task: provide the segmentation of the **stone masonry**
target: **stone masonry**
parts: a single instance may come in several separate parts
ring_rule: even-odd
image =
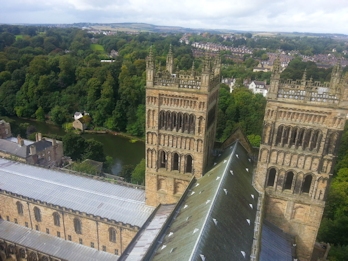
[[[342,71],[339,65],[333,69],[330,83],[313,82],[312,79],[308,80],[305,71],[302,80],[280,80],[280,65],[278,59],[274,65],[265,113],[262,139],[256,173],[254,178],[256,185],[260,191],[264,191],[266,195],[265,210],[265,218],[288,233],[296,236],[298,256],[301,261],[310,260],[323,213],[329,181],[332,174],[340,138],[344,127],[348,110],[348,88],[347,83],[342,76]]]

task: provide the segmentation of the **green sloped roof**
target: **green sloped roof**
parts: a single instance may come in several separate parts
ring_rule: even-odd
[[[244,149],[237,141],[223,153],[211,170],[193,184],[188,194],[178,210],[178,214],[173,220],[164,237],[155,252],[147,256],[152,260],[250,260],[251,251],[253,242],[254,227],[254,223],[256,216],[258,197],[258,192],[252,187],[252,181],[253,163]]]

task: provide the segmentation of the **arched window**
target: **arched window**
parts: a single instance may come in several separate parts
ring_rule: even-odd
[[[271,168],[268,175],[267,186],[269,186],[273,187],[274,185],[276,173],[276,169],[272,168],[272,170]]]
[[[312,177],[311,175],[307,175],[304,180],[302,188],[302,192],[305,193],[309,193],[311,186],[312,181]]]
[[[192,113],[189,117],[189,133],[194,134],[195,132],[195,115],[193,114]]]
[[[74,218],[74,228],[76,233],[78,234],[82,234],[81,223],[81,222],[78,218]]]
[[[285,186],[284,184],[284,189],[291,189],[292,185],[293,177],[294,176],[293,172],[288,172],[286,175]]]
[[[179,170],[179,155],[176,153],[174,153],[173,156],[173,170]]]
[[[60,217],[59,213],[55,212],[53,213],[54,225],[56,226],[60,226]]]
[[[167,159],[166,157],[166,153],[164,151],[160,151],[160,158],[159,156],[160,162],[159,167],[161,168],[165,168],[166,166]]]
[[[112,242],[116,242],[116,232],[115,228],[109,228],[109,241]]]
[[[278,129],[276,139],[276,145],[280,145],[279,144],[281,141],[282,136],[283,132],[283,127],[282,125],[278,127]]]
[[[186,165],[185,172],[188,173],[192,173],[193,171],[192,164],[193,160],[191,155],[187,155],[186,158]]]
[[[23,215],[23,206],[21,202],[17,201],[16,206],[17,204],[17,210],[19,215]]]
[[[39,208],[38,207],[34,207],[34,213],[35,219],[37,222],[41,222],[41,212]]]

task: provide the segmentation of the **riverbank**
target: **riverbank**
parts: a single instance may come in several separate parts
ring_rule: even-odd
[[[102,143],[105,155],[113,158],[111,173],[116,175],[122,170],[123,166],[127,165],[131,165],[136,166],[145,156],[145,144],[143,139],[129,135],[125,133],[116,132],[112,131],[109,132],[105,129],[100,129],[96,131],[104,131],[107,133],[94,133],[85,132],[82,134],[84,138],[89,139],[93,139]],[[33,126],[34,126],[37,132],[41,132],[45,136],[64,136],[66,132],[61,126],[58,126],[48,121],[45,122],[32,119],[27,119],[15,117],[7,117],[7,118],[15,121],[18,125],[22,123],[28,123]],[[13,135],[17,135],[19,133],[13,133]]]

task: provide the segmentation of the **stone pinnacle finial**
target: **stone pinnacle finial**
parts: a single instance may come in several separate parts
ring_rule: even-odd
[[[303,74],[302,81],[306,81],[307,76],[306,73],[307,69],[305,69]]]

